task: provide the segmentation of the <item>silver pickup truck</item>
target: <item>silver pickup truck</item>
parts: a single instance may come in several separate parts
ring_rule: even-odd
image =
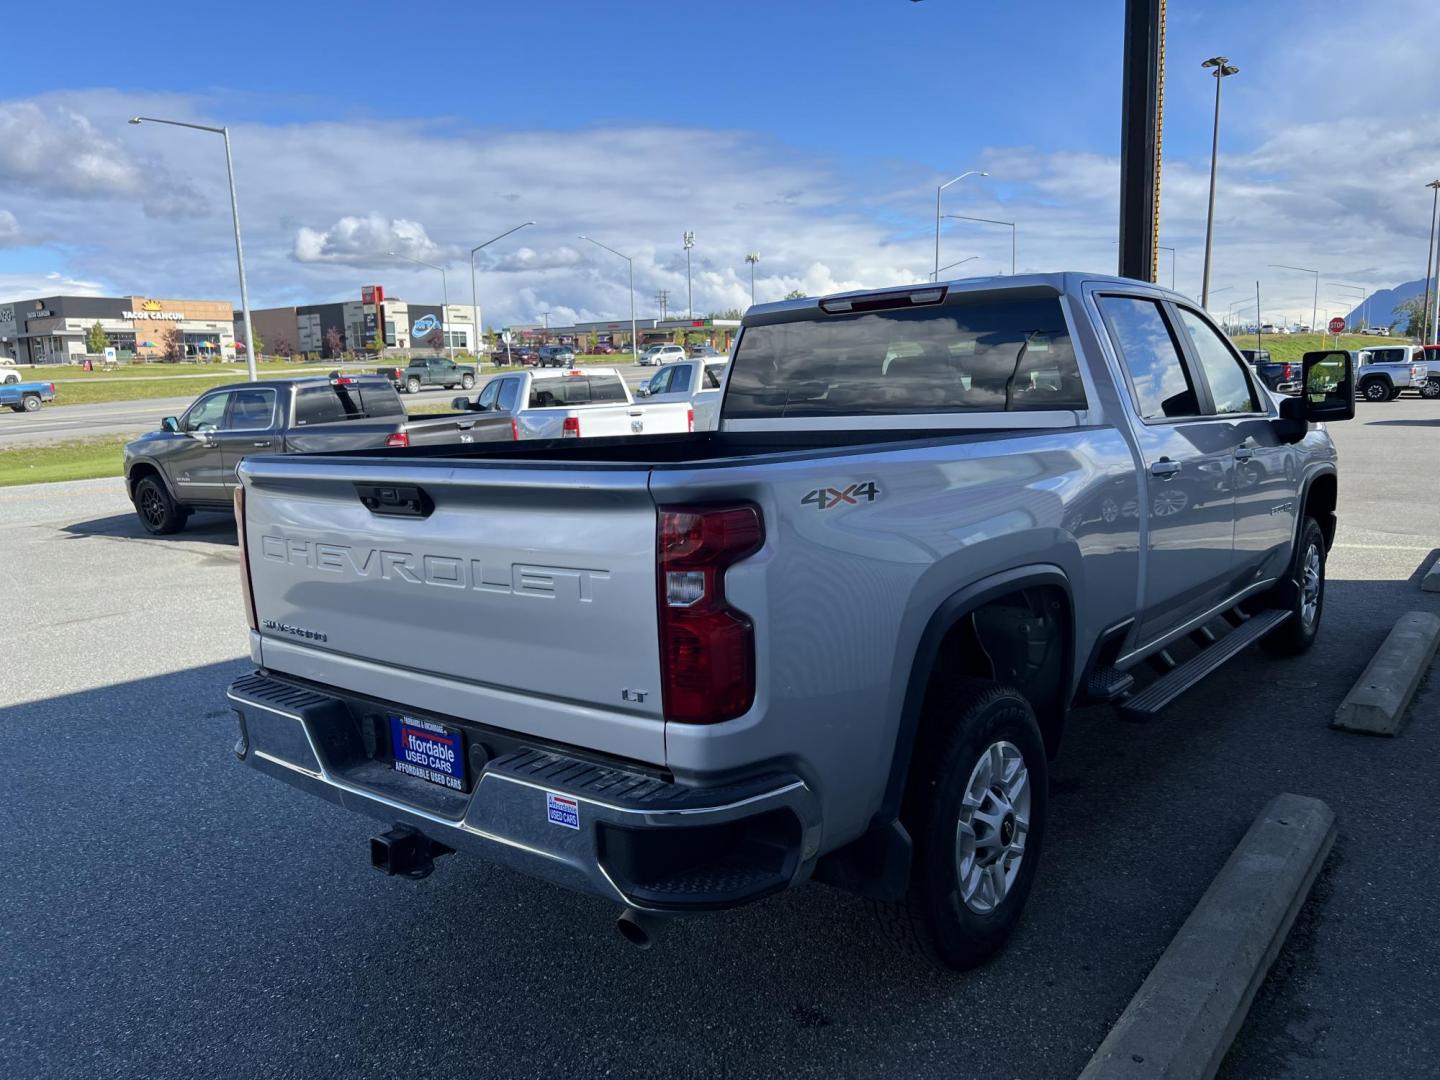
[[[1349,355],[1307,354],[1299,397],[1270,396],[1221,332],[1187,297],[1128,279],[1056,273],[944,283],[756,306],[746,314],[724,391],[719,430],[682,435],[245,459],[236,500],[254,671],[230,685],[241,760],[276,779],[391,824],[371,841],[371,862],[388,873],[423,877],[440,854],[464,849],[619,904],[621,933],[646,944],[666,916],[732,907],[814,878],[879,900],[886,928],[939,964],[968,968],[998,951],[1015,925],[1036,871],[1047,815],[1047,767],[1075,704],[1103,703],[1143,720],[1253,642],[1283,654],[1306,650],[1321,623],[1326,555],[1335,535],[1336,453],[1323,424],[1355,413]]]

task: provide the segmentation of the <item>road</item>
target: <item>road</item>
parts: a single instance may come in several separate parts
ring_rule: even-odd
[[[1224,1077],[1430,1077],[1440,1046],[1439,922],[1440,688],[1431,676],[1398,739],[1371,739],[1329,731],[1327,720],[1401,610],[1440,608],[1414,581],[1440,542],[1440,506],[1423,474],[1395,463],[1429,460],[1440,421],[1432,402],[1361,406],[1362,421],[1334,427],[1343,455],[1341,514],[1319,643],[1308,656],[1279,662],[1249,651],[1146,726],[1125,725],[1103,708],[1076,713],[1053,771],[1052,821],[1036,889],[1012,948],[987,968],[961,977],[918,970],[875,936],[865,904],[816,884],[732,913],[679,922],[647,953],[625,946],[613,929],[614,908],[458,855],[421,883],[387,879],[368,868],[370,823],[238,766],[222,688],[246,665],[233,529],[223,516],[199,517],[176,538],[143,537],[115,479],[0,490],[0,546],[10,575],[0,639],[0,720],[7,738],[1,789],[0,1076],[46,1078],[287,1077],[1065,1077],[1077,1074],[1261,807],[1279,790],[1324,797],[1339,815],[1339,842],[1225,1066]]]
[[[0,446],[77,439],[101,435],[140,433],[157,428],[164,416],[181,414],[199,394],[181,397],[66,406],[49,406],[34,414],[15,414],[7,410],[0,410]],[[408,407],[446,402],[460,391],[437,390],[424,390],[418,395],[401,395]],[[632,389],[643,379],[654,373],[654,368],[640,368],[628,362],[616,365]],[[478,384],[477,391],[485,384],[487,377]]]

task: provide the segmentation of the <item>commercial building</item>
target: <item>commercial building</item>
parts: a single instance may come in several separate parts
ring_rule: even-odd
[[[187,358],[235,360],[237,352],[231,301],[147,298],[139,295],[122,297],[54,296],[0,302],[0,355],[22,363],[51,363],[80,362],[88,353],[87,336],[97,322],[104,332],[107,346],[115,348],[120,359],[160,359],[166,355],[173,337]]]
[[[341,351],[357,351],[366,348],[383,328],[384,346],[401,350],[441,351],[449,347],[473,352],[479,343],[474,310],[470,305],[427,305],[386,296],[379,285],[362,288],[360,300],[252,310],[252,323],[266,353],[289,350],[329,357]]]

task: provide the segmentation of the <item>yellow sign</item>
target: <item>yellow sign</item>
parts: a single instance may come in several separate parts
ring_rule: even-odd
[[[158,311],[162,310],[162,306],[159,301],[152,299],[148,299],[142,303],[141,310],[148,311]]]

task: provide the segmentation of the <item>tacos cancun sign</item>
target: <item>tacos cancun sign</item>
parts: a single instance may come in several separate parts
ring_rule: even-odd
[[[121,314],[122,318],[132,320],[151,320],[182,321],[186,318],[183,313],[167,311],[147,310],[134,311],[125,309]]]

